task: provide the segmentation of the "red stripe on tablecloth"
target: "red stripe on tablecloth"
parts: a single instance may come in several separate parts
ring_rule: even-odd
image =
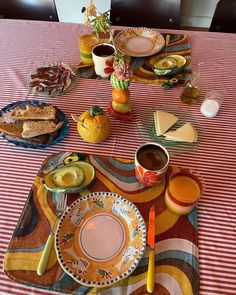
[[[9,283],[6,279],[5,281],[3,276],[3,279],[1,275],[0,276],[0,281],[2,292],[4,288],[7,291],[11,292],[11,294],[20,294],[18,293],[12,293],[11,290],[12,285],[16,287],[18,292],[18,290],[19,290],[21,294],[27,294],[26,292],[30,292],[29,294],[48,294],[48,292],[46,289],[45,291],[40,289],[32,288],[28,287],[24,287],[23,285],[16,284],[18,283],[13,283],[9,284]],[[63,293],[55,292],[49,293],[52,294],[61,294]]]

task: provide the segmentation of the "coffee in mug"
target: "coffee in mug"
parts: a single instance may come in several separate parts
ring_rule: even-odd
[[[143,185],[148,186],[152,186],[157,185],[162,182],[165,176],[168,167],[169,161],[169,153],[164,147],[159,144],[150,142],[152,143],[147,143],[141,146],[136,150],[135,157],[135,173],[137,178]]]

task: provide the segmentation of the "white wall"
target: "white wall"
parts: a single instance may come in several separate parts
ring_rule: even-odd
[[[182,0],[181,24],[182,26],[199,27],[204,27],[208,28],[210,26],[212,17],[213,16],[216,5],[219,1],[220,0]]]
[[[219,0],[182,0],[182,4],[181,23],[182,26],[199,27],[209,27],[211,22],[214,11],[216,5]],[[62,22],[83,23],[83,15],[81,12],[82,6],[88,6],[89,0],[55,0],[56,5],[58,13],[59,19]],[[110,0],[93,0],[99,12],[104,12],[110,9]]]
[[[84,17],[82,12],[81,14],[81,10],[83,6],[87,7],[89,3],[89,0],[55,0],[56,7],[58,13],[59,21],[63,22],[80,23],[84,23]],[[98,12],[104,12],[110,9],[110,0],[94,0],[95,5],[97,8]]]

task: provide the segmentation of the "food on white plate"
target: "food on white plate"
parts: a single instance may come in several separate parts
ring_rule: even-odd
[[[159,136],[163,134],[170,128],[178,121],[178,117],[170,113],[163,111],[158,110],[154,112],[154,119],[156,132],[157,136]]]
[[[51,96],[56,95],[61,95],[67,90],[71,83],[73,78],[77,77],[76,76],[75,72],[67,65],[64,63],[60,63],[50,66],[46,66],[37,68],[30,73],[28,81],[28,84],[31,89],[33,93]]]
[[[188,122],[184,124],[184,125],[177,129],[173,131],[166,132],[164,135],[166,140],[180,141],[192,143],[197,141],[197,137],[198,138],[196,129],[193,127],[191,123]]]
[[[21,134],[22,137],[25,138],[29,138],[45,134],[50,133],[52,133],[58,130],[62,127],[63,123],[64,122],[55,123],[57,122],[51,121],[24,121],[23,124],[23,130]]]
[[[43,106],[43,105],[40,106],[32,105],[28,103],[25,108],[20,107],[13,109],[10,113],[12,119],[19,120],[39,120],[37,119],[44,120],[55,120],[56,118],[57,108],[51,105],[47,105]]]

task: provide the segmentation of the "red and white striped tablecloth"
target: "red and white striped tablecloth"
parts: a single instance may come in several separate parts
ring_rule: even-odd
[[[36,99],[57,105],[68,117],[70,122],[70,133],[61,143],[46,149],[36,150],[20,148],[9,143],[1,137],[0,142],[0,288],[0,294],[49,294],[49,292],[19,284],[12,281],[4,274],[2,267],[3,257],[26,200],[34,178],[43,160],[51,153],[62,151],[82,151],[104,155],[120,156],[133,158],[135,150],[141,141],[137,127],[137,119],[131,122],[119,121],[111,118],[112,126],[111,134],[108,140],[97,145],[87,144],[78,136],[74,122],[70,118],[71,113],[79,114],[92,105],[99,105],[105,109],[111,100],[111,87],[108,81],[100,80],[80,79],[78,86],[64,96],[46,99],[33,96],[26,87],[26,76],[33,67],[48,61],[62,61],[74,65],[78,64],[80,60],[77,42],[77,38],[87,30],[83,25],[32,21],[10,20],[0,20],[0,108],[14,101],[28,99]],[[184,105],[180,100],[181,86],[166,91],[160,86],[134,83],[130,86],[132,106],[138,116],[148,109],[166,104],[170,104],[192,112],[204,128],[203,138],[194,152],[177,156],[171,158],[171,163],[197,170],[205,180],[206,186],[204,193],[198,205],[198,219],[200,278],[200,294],[236,294],[236,186],[236,96],[235,92],[236,78],[235,72],[236,64],[236,34],[182,31],[174,31],[178,33],[184,33],[191,36],[192,60],[192,68],[196,67],[198,62],[204,62],[201,66],[201,72],[204,85],[203,92],[213,89],[224,90],[224,100],[219,113],[215,118],[208,119],[199,114],[200,103],[193,106]]]

